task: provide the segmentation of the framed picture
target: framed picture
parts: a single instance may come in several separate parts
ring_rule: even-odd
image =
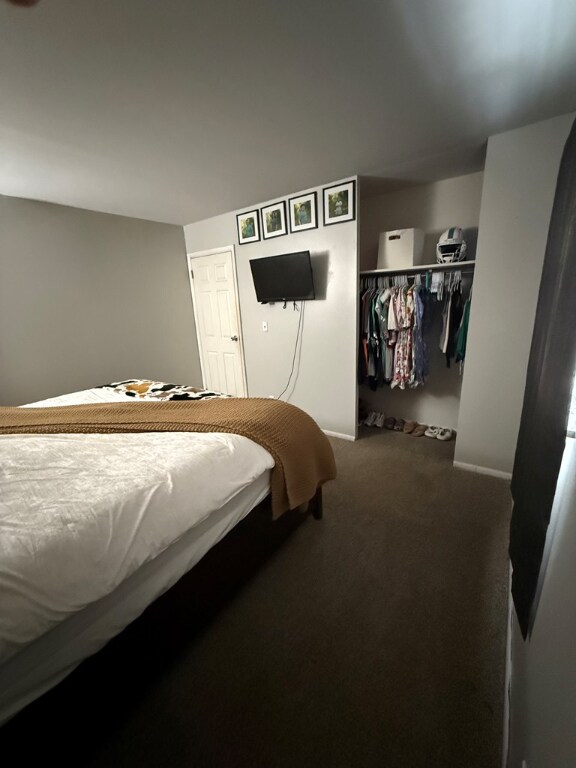
[[[261,209],[263,238],[266,239],[276,237],[287,234],[286,209],[285,202],[281,201],[267,206]]]
[[[290,198],[288,202],[290,229],[291,233],[315,228],[318,226],[317,219],[317,199],[316,192],[312,192],[298,197]]]
[[[260,237],[258,210],[237,214],[238,240],[240,244],[244,244],[259,241]]]
[[[324,225],[334,224],[342,222],[355,220],[355,181],[348,182],[323,189],[323,199]]]

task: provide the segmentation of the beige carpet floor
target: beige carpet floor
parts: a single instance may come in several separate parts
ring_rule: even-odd
[[[453,469],[453,444],[366,428],[357,443],[333,440],[340,477],[325,487],[323,521],[292,514],[272,526],[261,512],[250,517],[126,631],[56,688],[0,729],[2,765],[48,764],[99,767],[245,768],[499,768],[502,736],[507,588],[507,548],[510,501],[507,482]]]

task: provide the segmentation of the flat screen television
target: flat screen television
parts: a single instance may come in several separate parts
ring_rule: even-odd
[[[312,269],[309,251],[302,251],[275,256],[249,260],[258,302],[265,303],[279,301],[286,301],[309,300],[315,298]]]

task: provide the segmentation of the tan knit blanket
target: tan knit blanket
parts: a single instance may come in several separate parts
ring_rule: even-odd
[[[269,451],[276,463],[272,471],[272,514],[276,517],[309,501],[324,482],[336,477],[336,468],[332,449],[326,437],[311,417],[298,408],[282,401],[253,398],[232,398],[197,401],[106,403],[40,408],[0,407],[0,434],[41,433],[147,432],[152,431],[203,432],[221,432],[238,434],[249,438]]]

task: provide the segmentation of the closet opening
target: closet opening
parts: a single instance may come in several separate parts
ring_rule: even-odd
[[[367,270],[360,273],[358,361],[359,398],[358,409],[359,438],[366,437],[374,430],[387,429],[417,437],[425,436],[447,442],[455,440],[471,303],[474,261],[463,261],[447,264],[435,264],[396,269]]]

